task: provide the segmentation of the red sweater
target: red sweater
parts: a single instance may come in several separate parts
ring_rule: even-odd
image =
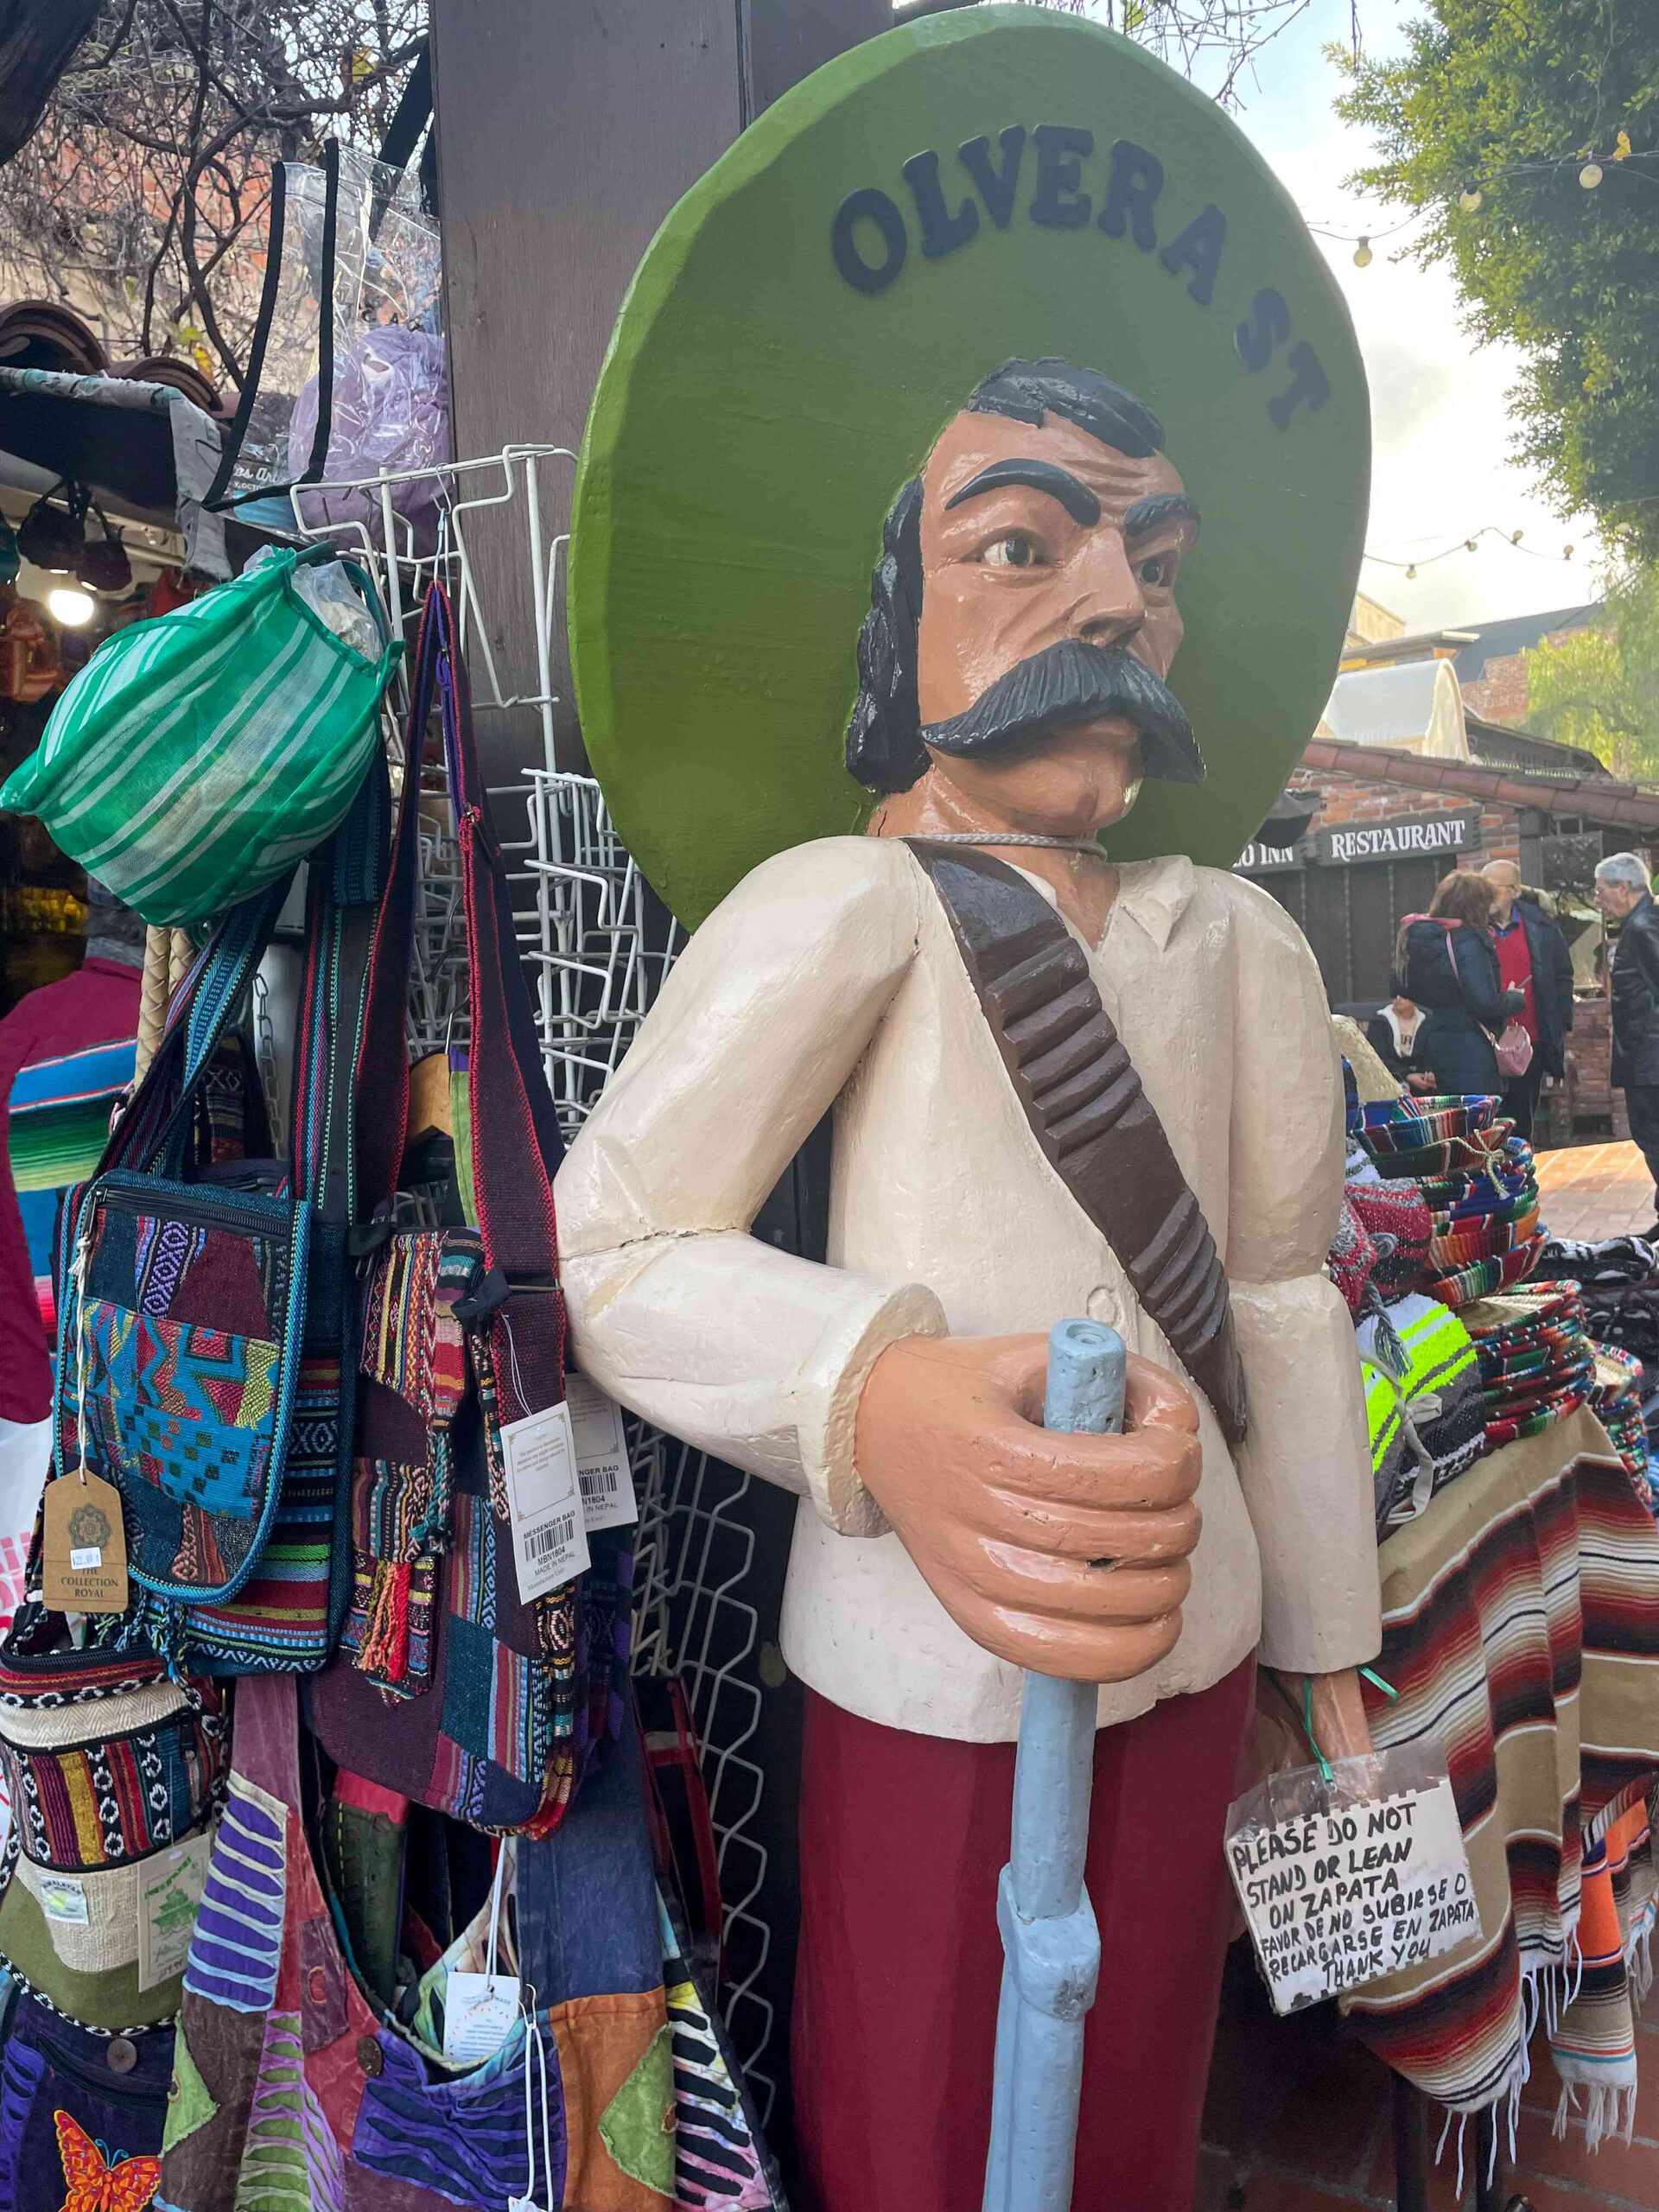
[[[1491,933],[1497,950],[1503,988],[1519,988],[1525,990],[1525,1006],[1516,1017],[1535,1045],[1539,1033],[1529,942],[1518,908],[1512,912],[1510,925],[1503,929],[1493,924]]]

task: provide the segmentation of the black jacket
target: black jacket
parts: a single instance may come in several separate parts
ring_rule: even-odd
[[[1427,1010],[1427,1017],[1418,1036],[1415,1060],[1432,1068],[1442,1093],[1483,1096],[1501,1091],[1493,1040],[1509,1019],[1496,952],[1488,932],[1463,923],[1451,925],[1421,918],[1412,922],[1406,933],[1403,993]]]
[[[1572,956],[1560,928],[1535,899],[1523,893],[1516,899],[1514,911],[1525,931],[1530,953],[1535,1007],[1539,1031],[1535,1053],[1544,1073],[1559,1077],[1565,1072],[1564,1040],[1572,1029],[1573,1015]]]
[[[1621,924],[1611,969],[1613,1040],[1611,1081],[1624,1088],[1659,1085],[1659,912],[1651,896],[1645,893]]]

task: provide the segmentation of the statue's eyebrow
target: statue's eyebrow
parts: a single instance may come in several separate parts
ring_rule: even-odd
[[[1090,528],[1099,522],[1102,511],[1098,498],[1082,480],[1064,467],[1042,460],[1014,457],[998,461],[983,469],[944,503],[947,512],[974,498],[1011,486],[1026,486],[1055,498],[1078,524]]]
[[[1189,523],[1196,532],[1202,520],[1198,506],[1184,493],[1155,494],[1134,503],[1124,514],[1122,531],[1126,540],[1141,537],[1174,520]]]

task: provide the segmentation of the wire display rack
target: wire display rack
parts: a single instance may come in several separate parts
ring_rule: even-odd
[[[522,952],[531,976],[543,1064],[566,1142],[575,1135],[627,1050],[683,940],[617,836],[596,781],[555,765],[554,621],[567,536],[548,526],[546,499],[575,462],[567,448],[524,443],[478,461],[292,490],[295,535],[337,543],[374,575],[395,630],[407,633],[431,582],[442,581],[454,604],[478,718],[531,709],[539,722],[543,757],[514,785],[491,787],[493,806],[512,886]],[[721,2009],[764,2124],[771,2111],[774,2007],[760,1986],[773,1941],[765,1913],[768,1853],[758,1829],[767,1777],[753,1753],[762,1700],[753,1669],[761,1626],[750,1592],[757,1540],[744,1510],[752,1478],[632,1418],[627,1425],[640,1512],[636,1543],[635,1671],[677,1676],[691,1707],[715,1836],[723,1911]],[[464,937],[458,855],[441,781],[429,766],[423,775],[422,888],[411,978],[410,1051],[416,1057],[467,1042]],[[518,532],[535,621],[533,691],[504,687],[468,541],[486,512],[493,529]],[[420,529],[405,518],[404,507],[427,518]]]

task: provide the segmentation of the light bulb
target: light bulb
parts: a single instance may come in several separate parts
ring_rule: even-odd
[[[1572,560],[1574,548],[1569,543],[1563,548],[1562,556],[1564,560]]]
[[[1370,265],[1374,257],[1368,239],[1361,237],[1352,258],[1355,266],[1363,269]]]
[[[1517,529],[1511,533],[1510,543],[1517,546],[1521,542],[1524,534],[1522,530]]]
[[[1592,160],[1585,164],[1579,173],[1579,181],[1582,188],[1587,190],[1594,190],[1602,183],[1604,172],[1600,164]]]
[[[1465,549],[1472,553],[1478,550],[1478,542],[1476,538],[1471,537],[1465,541]]]
[[[1407,568],[1405,573],[1407,581],[1414,581],[1417,576],[1417,569],[1414,564]]]
[[[86,626],[92,620],[95,609],[95,601],[89,594],[78,588],[58,586],[48,592],[47,601],[48,610],[55,620],[64,627],[77,628]]]
[[[1482,205],[1483,194],[1478,185],[1471,182],[1465,187],[1459,197],[1459,207],[1465,213],[1476,213]]]

